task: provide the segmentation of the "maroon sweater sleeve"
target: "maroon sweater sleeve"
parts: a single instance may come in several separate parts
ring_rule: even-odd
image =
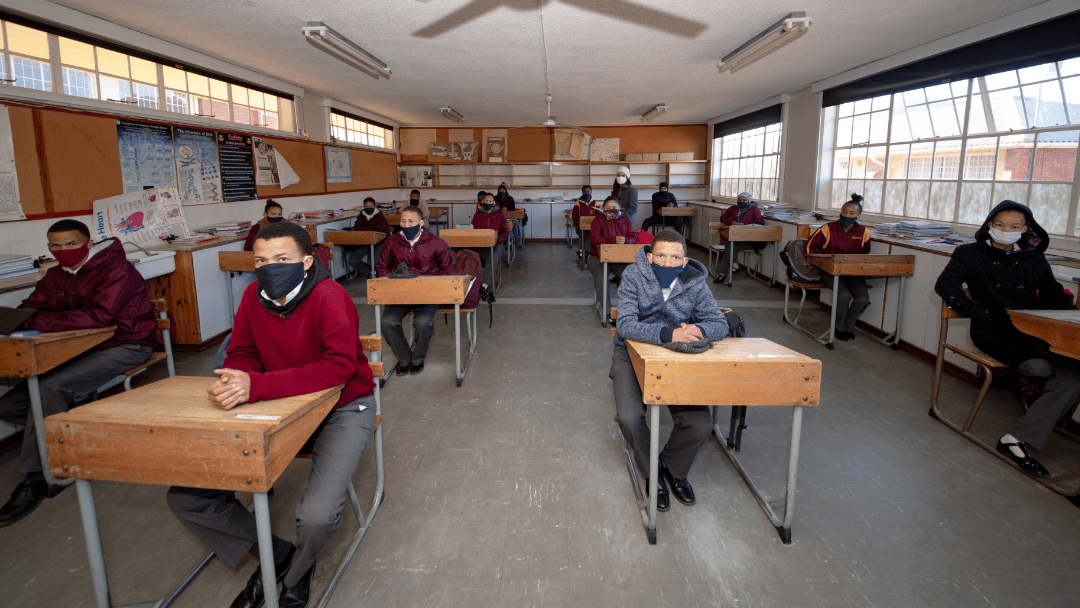
[[[250,313],[253,307],[261,306],[257,300],[257,282],[253,282],[244,291],[241,302],[235,317],[226,358],[223,365],[228,368],[254,373],[262,372],[264,367],[256,346],[250,320]],[[251,397],[250,401],[257,400]]]
[[[448,273],[451,261],[450,247],[440,240],[439,246],[436,251],[434,260],[438,270],[438,275],[445,275]]]
[[[82,329],[106,327],[113,324],[122,309],[138,290],[138,284],[133,281],[145,281],[132,267],[130,273],[117,262],[114,268],[104,274],[93,288],[93,296],[90,306],[73,310],[55,311],[47,309],[47,300],[41,299],[45,296],[35,296],[39,291],[44,295],[48,289],[63,290],[59,283],[66,278],[61,274],[67,272],[57,267],[53,269],[44,277],[30,297],[21,304],[26,307],[36,308],[40,311],[22,325],[26,328],[47,333]]]
[[[397,264],[394,259],[397,248],[391,241],[398,237],[398,235],[393,235],[384,240],[385,245],[382,249],[376,266],[377,276],[382,277],[390,273]]]
[[[256,224],[252,225],[245,240],[244,251],[253,251],[253,243],[261,227],[257,222]]]
[[[495,214],[498,218],[499,223],[497,233],[497,245],[506,245],[509,237],[508,219],[503,211],[500,210]]]
[[[726,209],[722,214],[719,220],[722,223],[726,225],[730,225],[733,221],[736,212],[737,206],[731,206]]]

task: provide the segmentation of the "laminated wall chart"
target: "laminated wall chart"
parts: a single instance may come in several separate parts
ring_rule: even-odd
[[[174,126],[173,137],[177,175],[177,187],[181,202],[186,205],[208,204],[223,202],[220,162],[215,132]]]
[[[7,106],[0,105],[0,221],[6,221],[26,219],[22,208],[18,190],[17,175],[14,157],[14,150],[12,134]]]
[[[167,125],[117,120],[117,132],[124,193],[139,191],[147,187],[159,188],[177,185],[173,152],[171,128]]]
[[[141,190],[94,201],[94,212],[93,241],[99,241],[113,236],[122,241],[148,245],[160,244],[168,236],[188,236],[189,230],[177,190],[175,187]]]
[[[218,132],[217,136],[222,184],[222,195],[225,202],[252,200],[258,198],[256,188],[255,169],[252,136],[239,134]]]
[[[326,172],[326,179],[327,183],[352,183],[351,156],[349,149],[329,146],[325,146],[324,149]]]

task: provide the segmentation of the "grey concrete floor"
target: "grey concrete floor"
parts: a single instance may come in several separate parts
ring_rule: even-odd
[[[823,361],[822,405],[806,410],[792,545],[784,546],[714,439],[703,447],[689,476],[699,498],[692,508],[675,503],[659,518],[659,544],[649,547],[636,509],[614,416],[608,371],[612,345],[589,303],[591,279],[564,244],[529,243],[505,275],[490,330],[482,307],[478,353],[463,387],[454,388],[451,326],[439,321],[424,375],[392,379],[383,391],[387,486],[383,505],[331,602],[331,606],[548,606],[631,607],[675,606],[812,607],[1080,606],[1080,510],[927,416],[932,366],[860,336],[829,351],[781,321],[782,294],[738,274],[733,288],[710,284],[718,298],[743,314],[749,334],[773,340]],[[120,605],[159,599],[206,551],[168,512],[163,487],[95,482],[94,486],[113,600]],[[69,489],[14,526],[0,529],[0,607],[94,605],[74,490]],[[750,408],[741,459],[767,494],[782,494],[791,414],[785,408]],[[216,559],[175,605],[186,607],[227,606],[256,565],[250,558],[235,571]],[[298,460],[284,473],[270,502],[276,532],[294,536],[294,505],[304,486],[308,463]],[[989,442],[1020,410],[1009,389],[993,389],[979,430]],[[320,557],[314,590],[323,588],[357,525],[348,512],[343,527]],[[973,386],[947,377],[941,400],[960,417],[976,394]],[[1046,455],[1052,466],[1079,468],[1080,448],[1056,437]],[[178,355],[178,374],[208,375],[213,352]],[[370,448],[355,478],[365,503],[373,490],[374,458]],[[358,300],[362,326],[375,328],[362,280],[345,285]],[[17,483],[13,461],[0,466],[0,491],[5,495]],[[809,309],[808,320],[827,323],[824,313]]]

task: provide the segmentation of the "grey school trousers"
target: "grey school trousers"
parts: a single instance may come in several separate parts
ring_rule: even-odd
[[[603,268],[604,264],[600,262],[598,257],[589,257],[587,266],[594,279],[594,291],[597,301],[601,301],[604,282],[608,281],[607,277],[603,276]],[[620,279],[623,273],[629,265],[625,263],[608,263],[608,272],[613,274]],[[611,305],[617,304],[617,288],[609,285],[608,292],[608,304]],[[606,314],[610,311],[603,311]]]
[[[852,333],[860,316],[870,304],[865,277],[840,275],[838,283],[836,322],[836,330],[845,332]],[[833,283],[833,275],[822,272],[823,280],[831,287]]]
[[[472,250],[477,252],[485,269],[483,275],[485,281],[490,288],[494,291],[496,271],[505,252],[506,246],[501,244],[494,245],[494,250],[487,248],[477,248]],[[489,259],[494,255],[494,263]]]
[[[152,352],[151,346],[140,344],[122,344],[100,350],[91,351],[39,376],[39,384],[44,417],[67,411],[87,400],[97,389],[108,381],[148,360]],[[20,451],[18,473],[24,475],[42,472],[33,420],[30,410],[30,398],[28,384],[24,381],[0,397],[0,420],[14,424],[25,425],[22,447]]]
[[[429,343],[434,331],[434,317],[440,305],[431,305],[388,305],[384,308],[381,322],[383,335],[398,360],[400,366],[415,365],[422,365],[425,360]],[[414,343],[411,349],[403,330],[402,321],[411,311],[413,315]]]
[[[1013,426],[1008,433],[1039,451],[1044,451],[1050,435],[1058,421],[1068,414],[1072,407],[1080,401],[1080,362],[1064,357],[1051,354],[1048,359],[1030,359],[1019,364],[1016,369],[1023,375],[1036,378],[1047,378],[1044,390],[1037,400],[1032,403],[1030,408]]]
[[[295,553],[284,581],[287,587],[294,587],[314,562],[316,555],[341,525],[343,520],[341,513],[346,500],[348,486],[374,430],[375,422],[375,401],[373,396],[358,398],[328,414],[316,432],[308,484],[296,507],[297,528]],[[167,491],[167,502],[170,509],[190,531],[230,565],[236,567],[245,554],[249,553],[257,543],[257,528],[255,518],[236,498],[234,492],[173,486]]]
[[[634,454],[636,464],[643,477],[648,474],[650,432],[645,420],[645,409],[641,389],[625,346],[615,346],[609,376],[613,383],[616,406],[616,418],[625,439]],[[674,425],[668,441],[659,454],[675,478],[685,479],[699,449],[712,432],[712,416],[709,407],[703,406],[668,406]]]

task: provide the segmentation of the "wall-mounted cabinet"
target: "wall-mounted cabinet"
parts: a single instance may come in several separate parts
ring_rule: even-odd
[[[709,181],[709,169],[707,161],[665,161],[661,162],[601,163],[559,162],[500,164],[474,164],[460,163],[435,165],[438,188],[497,188],[500,183],[507,183],[510,188],[548,188],[577,189],[589,183],[594,189],[608,188],[614,183],[618,167],[629,165],[631,171],[631,181],[639,188],[652,191],[662,182],[668,182],[671,188],[707,188]],[[403,164],[400,168],[412,166]]]

